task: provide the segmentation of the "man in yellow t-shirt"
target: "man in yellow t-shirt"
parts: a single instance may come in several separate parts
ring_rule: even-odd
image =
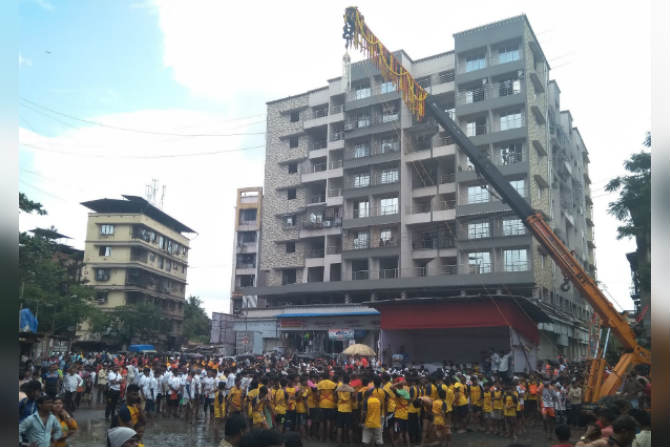
[[[455,397],[454,408],[454,412],[456,416],[455,427],[459,427],[456,433],[465,433],[466,431],[468,412],[468,398],[465,383],[465,378],[461,375],[457,375],[457,380],[454,382],[453,386]]]
[[[352,442],[352,432],[353,426],[352,413],[353,403],[355,399],[355,389],[350,386],[350,377],[347,375],[343,375],[342,382],[336,389],[337,397],[337,413],[336,417],[337,437],[338,444],[342,444],[346,436],[346,442],[348,443]]]
[[[298,384],[296,376],[290,376],[284,389],[286,401],[286,430],[291,431],[296,431],[296,416],[297,404],[298,394],[297,396]]]
[[[296,378],[294,387],[296,388],[296,416],[295,425],[300,433],[302,440],[306,438],[311,420],[308,421],[308,415],[309,407],[308,405],[309,397],[312,393],[307,383],[307,378],[306,376],[301,379]]]
[[[392,388],[393,386],[392,378],[387,373],[383,373],[382,376],[383,385],[383,389],[386,394],[385,413],[384,411],[385,419],[384,430],[385,430],[389,438],[392,436],[393,419],[396,405],[395,394]]]
[[[493,433],[493,420],[492,416],[493,408],[493,394],[490,388],[486,387],[488,388],[484,388],[482,395],[482,409],[485,427],[485,433]]]
[[[243,400],[244,394],[241,388],[241,376],[237,376],[235,379],[235,385],[230,389],[227,397],[229,413],[233,414],[242,412]]]
[[[278,430],[283,433],[285,430],[286,423],[287,403],[287,399],[285,389],[288,383],[287,379],[281,378],[279,382],[279,388],[276,389],[274,393],[274,407],[277,426]]]
[[[418,385],[418,379],[415,375],[408,378],[410,396],[408,410],[408,434],[410,443],[415,444],[419,443],[420,429],[419,421],[421,404],[418,399],[420,396],[420,389]]]
[[[362,445],[369,445],[373,443],[380,446],[383,444],[382,433],[382,426],[381,422],[382,416],[382,408],[381,403],[377,397],[373,396],[372,390],[369,390],[364,393],[364,397],[362,411],[362,416],[364,423],[362,435]]]
[[[483,388],[479,383],[478,379],[476,375],[471,375],[471,385],[468,386],[468,391],[470,398],[470,414],[469,412],[470,420],[470,425],[477,423],[480,427],[480,431],[482,428],[482,406]]]
[[[396,444],[398,440],[409,447],[408,425],[410,398],[410,391],[406,381],[402,378],[397,383],[393,385],[392,390],[394,392],[395,410],[393,420],[392,434],[394,438],[392,443]]]
[[[336,405],[335,390],[338,385],[329,379],[329,375],[326,371],[322,376],[322,380],[317,385],[319,400],[319,405],[321,416],[320,426],[321,436],[321,440],[324,441],[331,435],[333,423],[336,417]]]

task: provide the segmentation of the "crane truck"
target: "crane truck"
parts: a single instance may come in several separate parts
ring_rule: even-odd
[[[625,351],[609,374],[605,376],[605,358],[606,342],[591,361],[585,391],[585,403],[595,403],[603,397],[615,394],[629,370],[636,365],[651,363],[650,351],[637,342],[635,333],[626,320],[614,307],[570,250],[552,230],[545,220],[541,212],[534,210],[530,205],[504,177],[500,171],[484,153],[472,143],[459,126],[440,105],[412,76],[366,25],[364,18],[356,6],[345,9],[343,33],[346,48],[352,47],[364,51],[369,59],[378,69],[385,80],[394,83],[408,109],[420,120],[428,113],[452,137],[455,143],[470,160],[476,170],[518,216],[563,273],[567,285],[569,280],[588,302],[600,319],[601,327],[609,329],[620,341]]]

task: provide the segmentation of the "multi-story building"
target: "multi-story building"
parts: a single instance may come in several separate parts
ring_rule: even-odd
[[[262,187],[238,188],[235,213],[232,272],[231,298],[230,311],[233,315],[239,315],[242,308],[256,307],[257,299],[256,295],[249,295],[241,293],[242,289],[255,286],[258,272],[259,235],[263,193]]]
[[[213,312],[212,315],[211,321],[210,344],[220,346],[220,353],[224,355],[230,355],[234,354],[235,344],[234,324],[236,319],[234,315],[223,313]]]
[[[158,345],[174,346],[180,343],[185,300],[185,291],[188,263],[189,240],[183,233],[195,233],[192,229],[167,214],[141,197],[124,195],[125,200],[111,199],[101,199],[81,203],[92,211],[88,218],[84,257],[84,278],[97,290],[96,302],[103,310],[143,302],[156,304],[163,312],[159,317],[171,321],[171,329],[164,339],[155,341]],[[79,334],[79,340],[96,340],[84,326]]]
[[[473,327],[493,328],[483,340],[482,332],[454,337],[461,343],[481,337],[471,351],[514,348],[517,363],[532,363],[519,344],[535,345],[534,356],[553,359],[559,352],[572,358],[585,357],[588,337],[584,328],[593,311],[572,287],[563,286],[563,275],[512,211],[486,183],[449,135],[429,116],[418,122],[402,102],[400,93],[366,60],[345,68],[345,78],[330,79],[325,87],[267,103],[267,140],[259,283],[247,293],[257,294],[259,307],[325,304],[372,306],[381,311],[381,352],[407,351],[416,360],[460,358],[462,349],[451,352],[440,343],[424,343],[425,337]],[[473,142],[492,159],[511,184],[543,215],[593,276],[595,265],[587,151],[568,111],[560,111],[560,91],[555,81],[549,81],[549,65],[525,15],[454,34],[455,50],[416,60],[403,51],[393,53],[425,89],[437,99]],[[346,315],[339,324],[346,328]],[[446,318],[447,312],[460,318]]]

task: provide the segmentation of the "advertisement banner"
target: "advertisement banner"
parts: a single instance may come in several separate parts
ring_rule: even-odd
[[[345,340],[354,339],[354,329],[329,329],[328,332],[329,339],[341,341]]]

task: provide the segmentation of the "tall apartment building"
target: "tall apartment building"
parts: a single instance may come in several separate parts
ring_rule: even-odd
[[[234,315],[239,315],[242,308],[256,307],[257,299],[256,295],[246,295],[241,292],[242,289],[255,286],[258,273],[259,233],[263,194],[263,187],[237,188],[234,230],[232,274],[231,297],[230,312]]]
[[[185,291],[188,263],[189,240],[183,233],[195,233],[192,229],[170,216],[141,197],[124,195],[125,200],[111,199],[101,199],[81,203],[94,212],[89,212],[84,255],[84,277],[96,290],[97,304],[104,310],[126,305],[145,302],[155,304],[162,310],[162,314],[156,317],[167,319],[171,322],[171,329],[162,340],[137,340],[144,343],[154,343],[168,347],[174,347],[181,343],[182,326],[185,298]],[[79,332],[79,341],[101,342],[87,330],[84,326]]]
[[[350,65],[348,79],[332,78],[325,87],[267,103],[267,140],[259,281],[248,293],[258,294],[259,307],[324,304],[371,306],[381,311],[381,352],[413,351],[414,359],[459,359],[460,352],[433,352],[437,335],[472,327],[496,328],[473,349],[505,349],[534,344],[537,358],[554,358],[558,352],[575,359],[586,356],[588,337],[585,328],[593,310],[573,288],[564,286],[562,274],[507,205],[486,184],[449,135],[429,116],[418,122],[407,109],[393,84],[385,81],[368,61]],[[403,51],[393,53],[427,91],[434,95],[477,146],[488,154],[512,185],[542,214],[595,277],[593,226],[588,171],[588,153],[568,111],[560,111],[560,91],[555,81],[549,81],[549,65],[525,15],[454,34],[454,50],[415,60]],[[517,363],[531,362],[521,349],[516,350]],[[454,338],[465,343],[478,333]],[[346,328],[346,315],[339,324]],[[460,322],[448,316],[460,315]]]

